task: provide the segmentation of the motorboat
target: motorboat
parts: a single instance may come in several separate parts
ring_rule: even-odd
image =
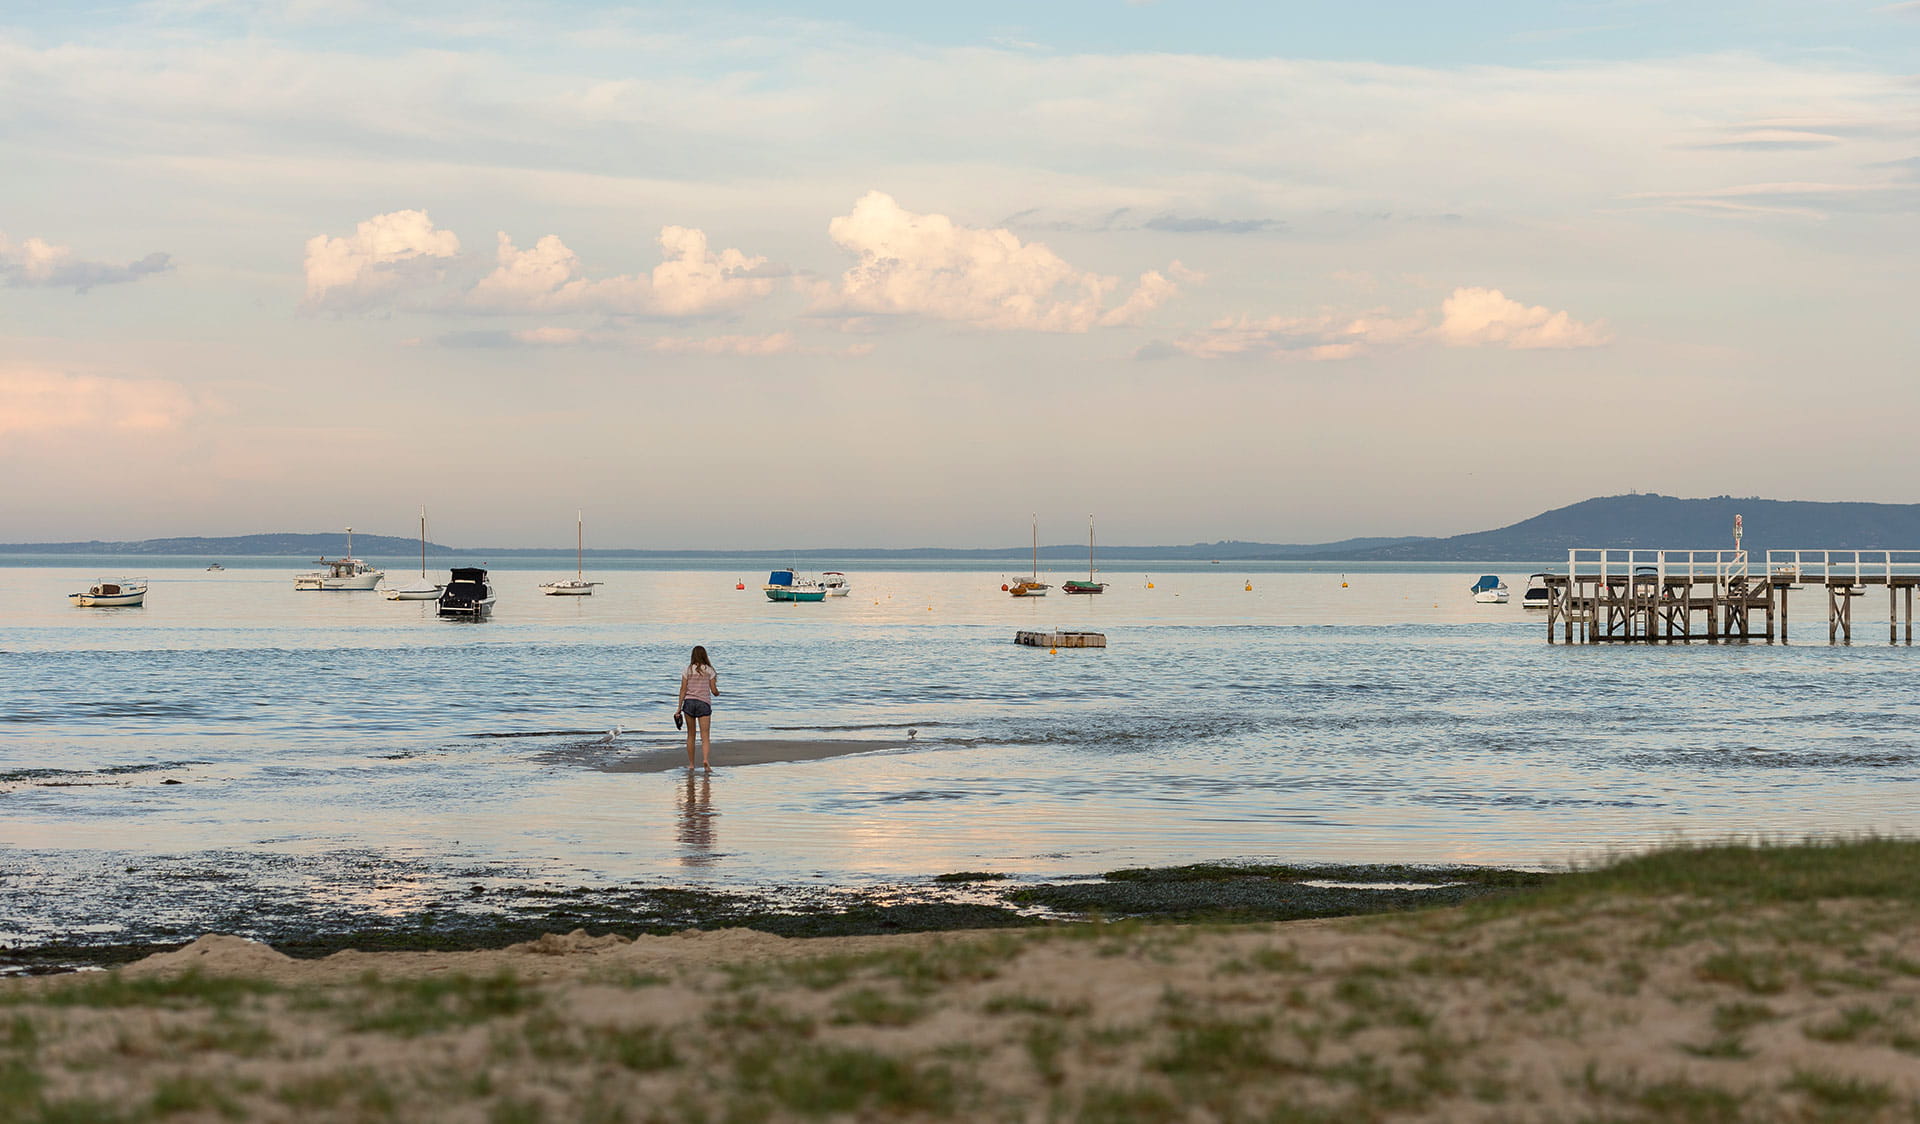
[[[118,581],[99,581],[83,592],[70,595],[69,600],[74,606],[89,607],[118,607],[143,605],[148,586],[145,580],[122,579]]]
[[[438,615],[458,619],[481,620],[489,616],[495,603],[495,594],[486,569],[474,567],[457,567],[451,569],[450,580],[438,597]]]
[[[1550,576],[1545,573],[1536,573],[1529,576],[1528,584],[1523,593],[1522,602],[1523,608],[1532,609],[1547,609],[1551,601],[1551,594],[1545,579]]]
[[[829,597],[847,597],[851,591],[851,586],[845,574],[837,571],[827,571],[822,573],[818,583]]]
[[[1089,575],[1087,581],[1069,580],[1062,583],[1061,590],[1067,594],[1099,594],[1104,592],[1108,584],[1095,581],[1094,552],[1094,534],[1093,517],[1089,515]]]
[[[1037,513],[1033,518],[1032,532],[1033,546],[1033,565],[1032,574],[1029,579],[1019,579],[1007,584],[1003,584],[1002,588],[1014,597],[1032,597],[1045,596],[1051,585],[1038,582],[1037,565]]]
[[[433,582],[428,578],[426,568],[426,518],[422,507],[420,517],[421,570],[419,579],[404,586],[396,587],[380,587],[387,600],[414,601],[437,600],[443,589],[442,584]]]
[[[576,578],[543,583],[539,587],[542,593],[549,596],[590,596],[594,588],[602,583],[584,580],[582,563],[583,547],[583,514],[577,512],[576,573]]]
[[[316,564],[326,569],[297,575],[293,578],[295,591],[369,591],[375,589],[385,575],[383,571],[352,556],[352,527],[347,527],[347,554],[338,559],[319,558]]]
[[[1482,575],[1470,588],[1475,603],[1504,604],[1509,601],[1509,588],[1497,575]]]
[[[222,572],[225,568],[222,564],[216,561],[209,564],[206,568],[208,572]]]
[[[793,569],[772,570],[763,589],[768,599],[775,602],[823,602],[828,592],[816,579],[798,576]]]

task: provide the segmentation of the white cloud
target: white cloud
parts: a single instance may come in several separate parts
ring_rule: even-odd
[[[1511,349],[1568,349],[1598,347],[1612,339],[1603,322],[1583,323],[1572,319],[1566,311],[1553,311],[1541,306],[1526,306],[1493,289],[1458,288],[1442,303],[1442,320],[1435,330],[1435,337],[1451,347],[1502,346]]]
[[[1149,346],[1140,353],[1143,358],[1175,353],[1208,359],[1249,356],[1316,361],[1341,360],[1422,344],[1461,347],[1491,346],[1515,350],[1587,348],[1611,342],[1604,322],[1580,323],[1566,312],[1526,306],[1492,289],[1457,288],[1442,302],[1438,322],[1427,310],[1399,316],[1380,309],[1359,313],[1322,312],[1308,317],[1224,318],[1167,344]]]
[[[131,282],[145,276],[168,271],[172,268],[170,254],[156,252],[122,266],[76,259],[70,247],[50,243],[37,237],[29,237],[17,244],[0,231],[0,280],[10,286],[72,287],[76,292],[84,293],[95,286]]]
[[[798,347],[797,340],[791,332],[777,332],[761,336],[743,335],[728,335],[702,338],[666,337],[650,341],[650,350],[671,354],[726,355],[749,357],[761,357],[793,353]]]
[[[905,315],[965,323],[985,329],[1072,332],[1136,322],[1176,291],[1176,285],[1157,272],[1143,274],[1133,293],[1121,304],[1108,308],[1108,299],[1118,285],[1118,279],[1076,269],[1039,242],[1023,242],[1008,230],[966,227],[941,214],[917,214],[903,209],[892,197],[874,190],[859,200],[849,214],[834,218],[828,226],[831,239],[858,259],[836,285],[819,285],[815,291],[815,309],[854,315]]]
[[[730,248],[713,255],[702,230],[666,225],[658,236],[664,260],[647,276],[621,275],[597,280],[586,277],[578,256],[556,235],[542,236],[531,249],[519,250],[505,232],[498,234],[498,266],[463,297],[466,306],[474,310],[508,314],[582,312],[619,315],[700,316],[733,309],[772,294],[774,281],[764,274],[768,261]]]
[[[358,224],[354,234],[336,239],[317,234],[305,244],[306,305],[310,308],[337,311],[359,311],[383,305],[409,288],[439,279],[445,262],[459,254],[459,241],[452,231],[436,229],[425,210],[405,210],[379,215]]]
[[[201,409],[192,394],[175,382],[153,379],[134,379],[69,373],[33,368],[0,368],[0,434],[36,435],[65,432],[84,432],[96,434],[155,432],[176,429]]]

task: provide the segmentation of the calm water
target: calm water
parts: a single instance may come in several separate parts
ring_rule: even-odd
[[[293,562],[215,573],[143,563],[0,567],[0,861],[114,864],[147,856],[244,853],[262,860],[345,851],[429,867],[501,863],[578,883],[632,879],[743,886],[819,878],[846,885],[973,868],[1044,877],[1215,858],[1549,864],[1684,836],[1916,831],[1920,650],[1883,644],[1621,648],[1547,646],[1541,619],[1517,604],[1525,571],[1507,570],[1515,604],[1475,606],[1465,590],[1481,567],[1348,573],[1215,565],[1164,573],[1110,572],[1104,597],[1016,601],[999,592],[999,572],[856,571],[852,597],[815,605],[772,605],[757,591],[762,572],[601,568],[607,583],[591,599],[542,598],[536,582],[571,571],[571,558],[495,572],[500,600],[490,623],[442,623],[430,604],[292,590]],[[710,779],[602,770],[633,752],[679,745],[670,720],[677,675],[693,643],[707,644],[723,676],[717,736],[852,740],[872,751],[808,763],[721,769]],[[101,573],[149,576],[148,605],[137,609],[74,609],[64,597]],[[1050,654],[1009,643],[1018,627],[1103,629],[1111,648]],[[592,744],[615,723],[630,729],[613,748]]]

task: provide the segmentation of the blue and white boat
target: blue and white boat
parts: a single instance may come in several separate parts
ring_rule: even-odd
[[[1469,589],[1477,603],[1502,604],[1509,602],[1509,588],[1497,575],[1482,575]]]
[[[770,571],[768,582],[763,587],[768,600],[778,602],[817,602],[825,600],[828,591],[812,578],[799,577],[792,568]]]

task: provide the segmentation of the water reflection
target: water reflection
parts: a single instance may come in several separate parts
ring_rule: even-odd
[[[712,808],[711,787],[711,774],[689,770],[683,787],[678,794],[678,840],[681,845],[680,865],[691,867],[712,866],[717,860],[713,819],[716,814]]]

